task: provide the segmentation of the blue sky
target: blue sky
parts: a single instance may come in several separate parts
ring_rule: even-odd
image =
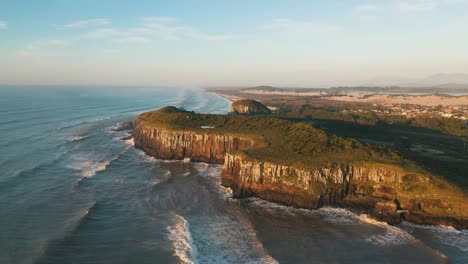
[[[137,85],[173,86],[244,86],[265,84],[302,87],[401,82],[409,81],[437,73],[468,73],[468,1],[461,0],[301,1],[202,1],[129,1],[91,0],[73,1],[58,0],[52,1],[16,0],[0,2],[0,83],[7,84]]]

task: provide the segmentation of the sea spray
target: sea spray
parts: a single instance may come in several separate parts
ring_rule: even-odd
[[[190,232],[189,226],[189,222],[182,216],[173,213],[172,218],[172,224],[167,227],[169,240],[172,242],[172,246],[174,251],[174,255],[178,257],[181,263],[188,264],[193,264],[197,263],[196,259],[197,253],[196,247],[193,242],[192,236]]]

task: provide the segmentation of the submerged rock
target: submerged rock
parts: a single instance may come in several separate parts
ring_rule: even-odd
[[[132,130],[133,128],[133,122],[122,122],[120,123],[119,123],[116,129],[115,130],[115,131],[119,131]]]

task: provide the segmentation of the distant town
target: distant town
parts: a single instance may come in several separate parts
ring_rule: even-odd
[[[358,112],[360,113],[371,112],[379,114],[397,115],[409,117],[416,117],[422,115],[430,117],[438,116],[448,118],[454,118],[464,120],[468,120],[468,106],[445,106],[441,105],[435,106],[430,106],[415,104],[373,104],[376,109],[369,110],[357,109],[346,109],[341,111],[344,113],[354,113]]]

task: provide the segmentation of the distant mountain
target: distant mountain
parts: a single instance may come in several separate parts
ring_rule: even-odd
[[[410,82],[397,84],[398,86],[407,87],[429,87],[450,88],[463,88],[468,87],[468,74],[458,73],[449,73],[451,74],[443,73],[432,75],[422,79]]]
[[[436,74],[423,79],[419,81],[421,83],[427,85],[431,85],[452,84],[468,84],[468,74],[456,73],[454,74]]]
[[[429,86],[423,86],[425,85],[417,86],[407,87],[395,86],[365,86],[343,87],[317,88],[282,88],[267,86],[260,86],[241,89],[241,91],[251,91],[251,90],[271,92],[318,92],[345,93],[358,92],[373,93],[408,94],[408,93],[419,94],[468,94],[468,84],[441,84],[443,85]]]

